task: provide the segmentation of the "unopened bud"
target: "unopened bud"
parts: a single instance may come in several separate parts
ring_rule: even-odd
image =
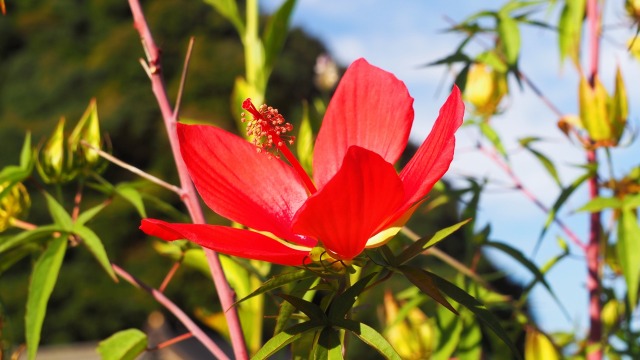
[[[485,116],[490,116],[496,112],[501,101],[508,91],[508,88],[505,76],[501,73],[494,70],[487,65],[479,63],[472,65],[469,71],[464,92],[464,98],[473,105],[477,114]]]
[[[14,219],[17,219],[25,214],[29,209],[31,204],[29,195],[25,187],[22,183],[17,183],[12,185],[9,183],[0,184],[0,232],[5,231],[11,224]]]
[[[65,118],[61,118],[51,136],[39,152],[36,166],[40,175],[45,182],[58,184],[65,183],[73,179],[77,174],[72,167],[72,153],[69,151],[67,141],[64,135]]]
[[[74,155],[75,162],[74,166],[85,172],[88,170],[101,171],[104,167],[105,163],[96,151],[92,147],[100,150],[103,144],[100,129],[96,101],[95,99],[92,99],[88,107],[69,137],[69,146]],[[90,147],[84,146],[81,142],[85,141]]]

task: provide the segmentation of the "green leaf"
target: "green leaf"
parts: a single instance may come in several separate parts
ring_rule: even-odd
[[[38,228],[31,230],[23,231],[13,236],[3,237],[0,242],[0,254],[11,250],[16,247],[38,240],[50,237],[53,233],[60,230],[59,226],[53,225],[47,225],[45,226],[39,226]]]
[[[143,218],[147,217],[145,208],[140,191],[131,184],[127,183],[120,183],[115,188],[115,192],[124,199],[134,206],[139,215]]]
[[[102,360],[134,360],[141,354],[146,351],[148,340],[147,335],[143,332],[137,329],[128,329],[117,332],[108,338],[100,342],[97,351],[101,356]]]
[[[368,345],[372,347],[387,359],[394,360],[401,360],[400,356],[392,346],[383,336],[370,326],[353,320],[346,319],[334,320],[334,326],[350,331]]]
[[[538,151],[527,145],[524,145],[524,148],[528,150],[537,158],[547,171],[554,180],[558,186],[562,187],[562,184],[555,166],[551,160],[547,157]]]
[[[83,226],[79,224],[76,224],[73,229],[72,232],[82,238],[83,242],[96,259],[98,262],[112,279],[117,283],[118,280],[109,260],[105,249],[100,238],[99,238],[97,234],[87,227]]]
[[[471,316],[471,319],[466,319],[461,333],[457,351],[456,351],[457,360],[473,360],[482,358],[482,333],[479,324]]]
[[[107,202],[104,202],[91,208],[79,214],[76,220],[76,225],[83,225],[85,224],[92,219],[104,209],[108,204]]]
[[[472,220],[470,218],[438,231],[430,238],[424,237],[414,242],[400,253],[396,258],[397,263],[401,265],[412,259],[416,256],[420,254],[425,250],[435,245],[449,236],[459,229]]]
[[[328,312],[328,315],[331,320],[341,319],[345,317],[348,312],[352,309],[358,297],[365,289],[368,283],[378,274],[374,272],[362,278],[342,293],[335,297]]]
[[[278,56],[282,49],[285,40],[289,31],[289,24],[293,8],[296,4],[296,0],[286,0],[272,16],[266,25],[263,37],[263,41],[265,52],[265,67],[269,72],[273,67],[274,61]]]
[[[455,63],[462,62],[467,64],[472,62],[472,59],[465,54],[460,52],[459,52],[434,61],[430,63],[424,65],[425,67],[429,66],[442,65],[451,65]]]
[[[442,294],[427,271],[425,270],[404,265],[398,269],[407,277],[407,279],[424,293],[429,296],[455,314],[459,314]]]
[[[476,62],[482,63],[488,65],[496,71],[502,73],[506,73],[508,70],[507,64],[505,64],[504,60],[497,55],[495,51],[486,51],[476,56]]]
[[[27,304],[26,304],[25,327],[28,356],[29,360],[35,359],[40,340],[41,332],[47,308],[47,304],[56,282],[63,260],[67,246],[67,238],[64,236],[60,236],[52,240],[46,249],[38,259],[34,266],[29,286]]]
[[[471,311],[474,315],[496,334],[513,352],[512,357],[522,360],[522,358],[517,347],[513,343],[506,332],[501,326],[497,317],[490,312],[485,306],[473,297],[455,285],[444,279],[432,273],[429,273],[433,279],[438,288],[448,296]]]
[[[463,328],[463,324],[460,317],[443,307],[437,307],[434,319],[438,330],[436,333],[437,339],[436,345],[432,356],[432,360],[447,360],[451,359],[453,354],[458,347],[458,345]]]
[[[481,132],[492,144],[499,153],[506,159],[508,155],[497,132],[493,129],[489,123],[485,122],[480,122],[478,125]]]
[[[592,199],[586,204],[582,207],[575,211],[580,212],[598,212],[602,211],[606,209],[618,209],[623,207],[623,203],[620,199],[616,198],[601,197],[597,197]]]
[[[616,246],[618,259],[627,285],[627,292],[630,304],[633,309],[638,302],[638,292],[640,280],[640,268],[638,265],[640,262],[640,228],[637,217],[634,211],[630,209],[624,209],[620,214],[618,222],[618,238]]]
[[[245,26],[243,21],[238,10],[235,0],[205,0],[205,3],[207,3],[214,7],[217,11],[233,24],[241,38],[244,37],[245,31]]]
[[[0,184],[8,182],[10,186],[6,186],[0,193],[0,198],[10,191],[12,186],[16,183],[21,182],[30,176],[33,171],[34,165],[34,161],[31,144],[31,137],[30,133],[27,133],[21,152],[20,159],[20,166],[10,165],[3,168],[0,172]]]
[[[622,200],[622,207],[630,209],[640,207],[640,193],[638,194],[629,194],[625,196]]]
[[[267,359],[289,344],[295,341],[302,336],[305,332],[314,331],[324,327],[325,323],[320,323],[308,321],[293,326],[284,330],[273,337],[263,345],[263,347],[250,359],[257,360]]]
[[[73,222],[70,215],[67,212],[62,205],[61,205],[48,193],[44,192],[48,209],[55,224],[65,231],[70,232],[73,226]]]
[[[0,254],[0,276],[8,269],[28,255],[29,255],[39,249],[39,246],[32,244],[27,244],[20,247]]]
[[[546,280],[543,274],[533,262],[526,258],[522,252],[504,243],[491,241],[493,242],[487,242],[483,245],[492,247],[500,250],[507,254],[513,258],[530,271],[534,276],[536,280],[542,284],[556,302],[563,312],[568,319],[570,319],[568,313]]]
[[[330,327],[325,327],[321,332],[318,338],[317,343],[314,349],[314,359],[319,360],[341,360],[345,358],[342,355],[342,349],[339,335],[338,331]]]
[[[517,62],[520,50],[520,35],[517,21],[512,18],[510,14],[501,11],[498,15],[498,22],[497,26],[498,34],[501,40],[507,62],[510,66],[514,66]]]
[[[289,295],[302,298],[303,296],[311,299],[315,293],[315,290],[309,290],[321,280],[318,276],[313,278],[307,278],[299,281],[293,288],[290,292]],[[278,314],[274,331],[274,334],[281,332],[285,327],[288,321],[295,310],[294,306],[287,302],[285,302],[280,305],[280,308]]]
[[[298,310],[308,316],[311,321],[318,323],[327,323],[327,317],[323,310],[317,305],[309,301],[296,297],[285,294],[278,294],[278,296],[282,298],[294,306]]]
[[[309,278],[313,278],[317,276],[313,273],[305,269],[297,269],[297,270],[277,275],[271,278],[265,282],[258,288],[254,291],[245,297],[237,301],[234,306],[253,297],[267,292],[283,286],[293,282]]]

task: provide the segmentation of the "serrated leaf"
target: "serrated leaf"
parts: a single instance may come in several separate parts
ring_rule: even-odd
[[[297,269],[297,270],[277,275],[271,278],[265,282],[257,289],[245,297],[237,301],[234,306],[253,297],[267,292],[291,283],[295,281],[317,277],[314,273],[309,271],[305,269]]]
[[[622,209],[618,223],[618,237],[616,247],[618,259],[626,282],[629,302],[634,308],[638,301],[638,293],[640,281],[640,267],[637,265],[640,264],[640,228],[636,214],[632,209]]]
[[[342,349],[339,334],[339,332],[330,327],[325,327],[321,332],[319,336],[313,352],[314,356],[313,358],[317,360],[341,360],[345,358],[342,355]]]
[[[493,129],[489,123],[485,122],[478,123],[478,125],[481,132],[492,144],[499,153],[506,159],[508,155],[497,132]]]
[[[82,238],[84,244],[93,255],[101,266],[116,283],[118,280],[109,260],[105,249],[100,238],[99,238],[97,234],[87,227],[77,224],[73,228],[72,232]]]
[[[304,333],[317,330],[324,327],[324,324],[315,322],[308,321],[292,326],[277,334],[265,343],[261,349],[253,355],[252,360],[258,360],[267,359],[286,346],[301,337]]]
[[[282,49],[285,40],[289,31],[289,23],[293,9],[296,4],[297,0],[286,0],[274,14],[270,18],[266,25],[263,37],[263,41],[265,52],[265,68],[270,71],[273,67],[274,61],[278,56]]]
[[[424,293],[429,296],[437,302],[445,307],[453,313],[457,315],[458,313],[442,294],[427,271],[421,269],[408,266],[399,266],[399,270],[405,275],[408,280]]]
[[[44,192],[48,209],[51,216],[55,224],[65,231],[69,232],[73,226],[73,222],[70,215],[67,212],[62,205],[61,205],[48,193]]]
[[[141,354],[146,351],[148,340],[147,335],[143,332],[137,329],[128,329],[117,332],[108,338],[100,342],[97,351],[101,356],[102,360],[134,360]]]
[[[425,250],[435,245],[449,236],[466,224],[471,221],[471,217],[458,223],[438,231],[431,237],[424,237],[414,242],[400,253],[396,258],[397,263],[401,265],[407,262],[423,252]]]
[[[576,210],[578,212],[598,212],[602,211],[606,209],[617,209],[622,207],[623,203],[620,199],[616,198],[601,197],[597,197],[592,199],[586,204],[582,207]]]
[[[334,320],[334,326],[350,331],[351,332],[368,345],[377,351],[387,359],[394,360],[401,360],[400,356],[384,337],[373,328],[363,323],[347,319]]]
[[[245,26],[243,21],[238,10],[235,0],[205,0],[205,2],[211,5],[222,15],[233,24],[241,38],[245,35]]]
[[[104,209],[108,204],[109,203],[104,202],[102,203],[82,212],[78,216],[75,223],[78,225],[83,225],[85,224],[92,219]]]
[[[349,310],[351,310],[356,301],[358,296],[363,292],[368,284],[378,273],[372,273],[359,280],[345,291],[334,298],[328,311],[328,315],[331,320],[341,319],[345,317]]]
[[[299,311],[300,311],[309,317],[310,320],[317,323],[327,323],[327,317],[323,310],[317,305],[309,301],[296,297],[285,294],[278,294],[278,296],[282,298],[291,304]]]
[[[139,215],[143,218],[147,217],[147,216],[143,200],[140,191],[128,183],[118,184],[115,188],[115,192],[129,203],[134,206]]]
[[[514,66],[517,62],[520,50],[520,34],[518,24],[507,12],[500,12],[498,15],[498,22],[497,26],[498,34],[501,40],[507,62],[510,66]]]
[[[34,266],[29,287],[26,307],[25,324],[25,329],[28,357],[29,360],[35,359],[40,340],[42,327],[46,313],[48,301],[57,281],[59,272],[63,261],[67,246],[67,240],[65,236],[59,236],[51,241],[48,245],[46,250],[40,256]]]
[[[0,254],[11,250],[16,247],[41,239],[49,237],[55,232],[60,230],[59,226],[51,225],[44,226],[39,226],[38,228],[31,230],[23,231],[15,235],[1,238],[3,239],[0,242]]]
[[[513,343],[506,332],[501,326],[497,317],[490,312],[485,306],[473,297],[455,285],[444,279],[432,273],[429,273],[433,279],[437,287],[449,297],[465,307],[469,310],[481,321],[497,335],[512,351],[512,356],[518,359],[522,360],[522,358],[517,347]]]

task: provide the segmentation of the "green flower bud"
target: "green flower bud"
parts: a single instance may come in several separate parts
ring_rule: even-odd
[[[17,183],[12,185],[9,183],[0,184],[0,194],[3,194],[0,200],[0,232],[5,231],[8,227],[12,225],[13,220],[25,215],[31,204],[29,195],[25,187],[22,183]]]
[[[69,151],[67,141],[64,136],[64,131],[65,119],[61,118],[51,136],[39,152],[36,164],[37,169],[44,182],[51,184],[61,184],[72,180],[76,177],[77,173],[72,167],[73,161],[71,152]]]
[[[92,99],[89,105],[68,139],[70,151],[74,153],[74,166],[84,172],[91,170],[101,172],[107,163],[99,156],[98,152],[82,144],[83,141],[92,147],[102,149],[103,141],[101,135],[96,100]]]
[[[464,94],[464,98],[473,105],[477,114],[484,116],[489,116],[495,114],[501,101],[508,91],[507,83],[504,74],[499,72],[484,64],[480,63],[471,66],[467,78]]]

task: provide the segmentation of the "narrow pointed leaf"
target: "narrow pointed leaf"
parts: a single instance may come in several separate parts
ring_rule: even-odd
[[[284,43],[289,30],[289,24],[292,11],[297,1],[295,0],[286,0],[280,7],[271,17],[266,26],[263,37],[263,41],[265,50],[265,68],[269,70],[273,68],[274,62],[282,49]]]
[[[234,0],[205,0],[205,2],[211,5],[222,15],[233,24],[241,38],[245,37],[244,36],[245,30],[245,26],[237,7],[237,2]]]
[[[551,160],[546,156],[538,151],[534,149],[529,146],[525,146],[525,149],[529,150],[537,159],[543,166],[554,180],[558,186],[562,186],[562,184],[555,166]]]
[[[581,35],[584,18],[586,1],[584,0],[574,0],[572,1],[567,1],[562,11],[558,27],[560,60],[564,60],[568,56],[577,66],[579,58],[579,53],[581,41]]]
[[[365,324],[353,320],[341,319],[334,322],[334,326],[347,330],[351,332],[368,345],[380,353],[385,359],[394,360],[401,360],[400,356],[389,342],[379,333],[373,328]]]
[[[478,125],[481,132],[492,144],[499,153],[506,159],[508,155],[504,146],[498,134],[489,123],[482,122]]]
[[[315,347],[314,352],[314,359],[319,360],[341,360],[345,358],[342,355],[342,349],[339,335],[338,331],[330,327],[325,327],[321,332]]]
[[[629,302],[634,308],[638,300],[638,292],[640,280],[640,267],[637,265],[640,264],[640,228],[636,214],[632,209],[625,209],[621,212],[618,224],[618,239],[616,247],[618,258],[626,283]]]
[[[46,199],[47,206],[53,220],[54,220],[55,224],[66,231],[70,231],[73,226],[73,223],[71,217],[63,207],[49,194],[45,192],[44,194]]]
[[[512,66],[516,64],[520,50],[520,34],[517,21],[511,17],[511,15],[505,12],[500,12],[498,18],[498,33],[500,37],[506,58],[507,63]]]
[[[285,294],[278,294],[278,296],[282,298],[294,306],[298,310],[308,316],[311,321],[318,323],[326,323],[327,317],[323,310],[317,305],[311,302],[305,300],[301,298],[296,297]]]
[[[407,277],[407,279],[424,293],[429,296],[455,314],[459,314],[442,294],[427,271],[417,268],[404,265],[398,269]]]
[[[146,351],[148,340],[147,335],[143,332],[137,329],[128,329],[117,332],[108,338],[100,342],[97,351],[103,360],[133,360]]]
[[[471,218],[469,218],[449,227],[439,230],[431,237],[424,237],[416,241],[404,250],[396,257],[396,261],[401,265],[407,262],[423,252],[425,250],[435,245],[449,236],[471,220]]]
[[[140,191],[130,184],[126,183],[121,183],[123,184],[118,184],[115,188],[115,192],[133,206],[142,218],[148,217],[147,216],[144,203]]]
[[[324,324],[315,322],[308,321],[293,326],[279,333],[266,342],[263,346],[251,359],[256,360],[268,359],[284,347],[300,338],[305,332],[311,331],[315,331],[325,326]]]
[[[310,289],[321,280],[318,276],[315,278],[307,278],[300,281],[294,286],[289,295],[296,297],[302,298],[311,295],[308,299],[312,298],[315,291]],[[291,303],[287,302],[283,302],[280,307],[274,330],[274,334],[281,332],[285,327],[288,321],[295,310],[295,307]]]
[[[294,271],[289,272],[282,274],[277,275],[271,278],[265,282],[257,289],[245,297],[237,301],[234,306],[253,297],[267,292],[286,285],[291,283],[297,281],[309,278],[314,278],[317,276],[315,274],[305,269],[301,268]]]
[[[578,212],[586,211],[587,212],[598,212],[602,211],[606,209],[617,209],[622,207],[623,203],[620,199],[613,197],[612,198],[606,197],[597,197],[592,199],[586,204],[582,207],[576,210]]]
[[[65,236],[59,236],[51,241],[46,249],[38,259],[34,266],[29,287],[28,297],[26,306],[25,325],[28,359],[31,360],[35,359],[40,340],[42,327],[46,313],[48,301],[56,283],[66,250],[67,246],[67,240]]]
[[[8,237],[3,237],[0,242],[0,254],[11,250],[16,247],[25,245],[25,244],[46,238],[51,236],[56,231],[60,232],[61,229],[55,225],[47,225],[45,226],[39,226],[38,228],[31,230],[23,231],[15,235]]]
[[[33,171],[34,165],[34,161],[31,144],[31,134],[27,133],[22,147],[19,166],[13,165],[4,166],[0,172],[0,183],[4,183],[8,182],[11,184],[23,181],[25,179],[30,176]],[[0,199],[11,189],[11,186],[6,186],[0,193]]]
[[[76,225],[83,225],[85,224],[92,219],[104,209],[108,204],[109,203],[104,202],[80,213],[77,218],[75,222]]]
[[[429,273],[433,279],[438,288],[449,297],[467,308],[481,321],[497,335],[512,351],[512,356],[518,359],[523,360],[518,349],[511,340],[506,332],[501,326],[497,317],[493,314],[481,303],[476,299],[455,285],[444,279],[432,273]]]
[[[378,273],[372,273],[359,280],[340,295],[336,296],[332,303],[328,313],[330,320],[342,319],[346,316],[347,312],[352,309],[358,297],[365,289],[368,284]]]
[[[302,167],[309,173],[312,173],[313,153],[314,138],[311,123],[309,116],[309,111],[307,102],[303,102],[303,113],[299,128],[298,129],[298,134],[296,138],[296,147],[298,158]]]
[[[101,266],[114,281],[119,282],[108,258],[105,248],[97,234],[87,227],[77,224],[74,227],[72,232],[82,238],[84,244],[93,255]]]
[[[435,360],[447,360],[451,359],[453,354],[458,347],[459,342],[461,341],[460,337],[463,330],[463,323],[460,318],[460,317],[443,307],[437,307],[434,319],[436,323],[435,326],[439,329],[437,340],[432,358]]]

